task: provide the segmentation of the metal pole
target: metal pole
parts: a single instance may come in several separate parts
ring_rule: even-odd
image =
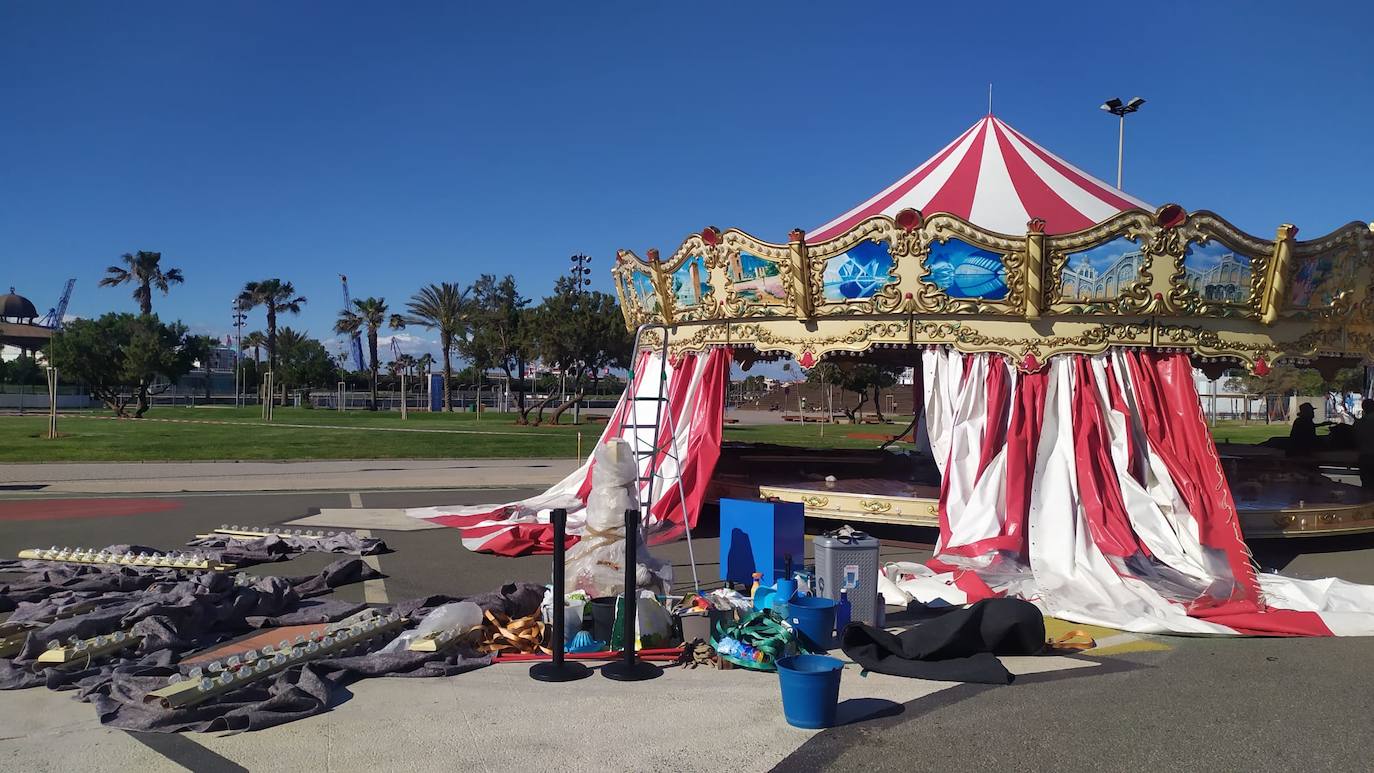
[[[49,366],[46,370],[48,383],[49,397],[49,428],[48,435],[49,439],[56,439],[58,435],[57,428],[57,369]]]
[[[406,421],[407,417],[406,383],[406,376],[404,372],[400,374],[401,408],[401,419]]]
[[[602,668],[602,676],[617,681],[639,681],[659,677],[662,672],[658,666],[638,659],[636,651],[637,583],[637,544],[640,515],[639,510],[627,509],[624,514],[625,532],[624,586],[621,633],[623,658]]]
[[[570,681],[590,676],[591,672],[584,664],[573,662],[565,662],[564,655],[566,636],[564,629],[566,600],[565,595],[566,509],[559,508],[551,511],[550,520],[554,528],[554,555],[553,559],[551,621],[553,630],[551,643],[552,657],[550,662],[537,663],[530,668],[530,677],[538,681],[551,682]]]
[[[1122,190],[1122,175],[1124,148],[1124,113],[1119,116],[1119,134],[1118,155],[1117,186],[1118,190]]]
[[[1212,379],[1211,384],[1211,425],[1214,429],[1217,424],[1217,381],[1220,379]]]

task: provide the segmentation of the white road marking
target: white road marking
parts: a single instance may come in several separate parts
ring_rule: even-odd
[[[377,578],[363,581],[364,601],[370,604],[384,604],[389,603],[389,597],[387,593],[384,578]],[[381,573],[379,557],[375,555],[362,556],[364,562],[377,572]],[[362,500],[359,492],[350,492],[349,497],[351,508],[362,509]],[[373,536],[371,530],[361,529],[355,532],[361,538],[369,538]]]

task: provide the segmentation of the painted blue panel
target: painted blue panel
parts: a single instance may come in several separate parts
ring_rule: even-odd
[[[943,243],[933,242],[925,262],[929,271],[928,279],[951,297],[999,300],[1004,299],[1008,292],[1003,256],[956,239],[951,239]]]
[[[1190,243],[1186,250],[1184,261],[1187,285],[1204,299],[1217,302],[1244,303],[1249,301],[1251,293],[1251,258],[1234,250],[1214,240],[1206,244]]]
[[[1141,247],[1124,236],[1105,243],[1079,252],[1069,254],[1061,272],[1061,296],[1066,301],[1092,301],[1113,300],[1138,280],[1143,258]]]
[[[672,287],[675,303],[679,308],[695,306],[710,292],[709,275],[702,256],[693,256],[684,262],[672,275]]]
[[[869,298],[875,295],[885,286],[896,281],[889,273],[894,263],[886,243],[865,241],[851,248],[845,253],[828,259],[823,276],[824,299],[833,302]]]
[[[778,264],[746,252],[740,252],[738,262],[731,262],[727,269],[727,275],[732,284],[736,298],[753,303],[763,302],[768,299],[785,300],[787,296],[782,280]]]

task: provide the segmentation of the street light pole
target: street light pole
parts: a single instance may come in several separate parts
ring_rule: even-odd
[[[1122,190],[1122,177],[1124,150],[1124,119],[1126,115],[1137,111],[1146,101],[1139,97],[1134,97],[1128,102],[1124,103],[1118,98],[1113,98],[1102,104],[1099,108],[1119,117],[1119,125],[1118,160],[1116,188]]]
[[[234,357],[235,381],[235,407],[242,407],[241,402],[242,393],[241,384],[242,355],[241,333],[243,324],[246,318],[242,301],[236,298],[232,307],[234,324],[236,332]]]

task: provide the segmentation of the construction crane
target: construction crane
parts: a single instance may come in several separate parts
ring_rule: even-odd
[[[63,321],[75,283],[76,278],[69,278],[66,283],[57,305],[49,310],[46,316],[42,320],[41,325],[59,330],[63,327]]]
[[[363,355],[361,336],[360,332],[355,331],[352,335],[351,342],[351,347],[352,357],[354,364],[354,370],[360,372],[366,370]],[[342,285],[344,300],[344,310],[351,311],[352,305],[348,289],[347,278],[344,274],[340,274]]]

